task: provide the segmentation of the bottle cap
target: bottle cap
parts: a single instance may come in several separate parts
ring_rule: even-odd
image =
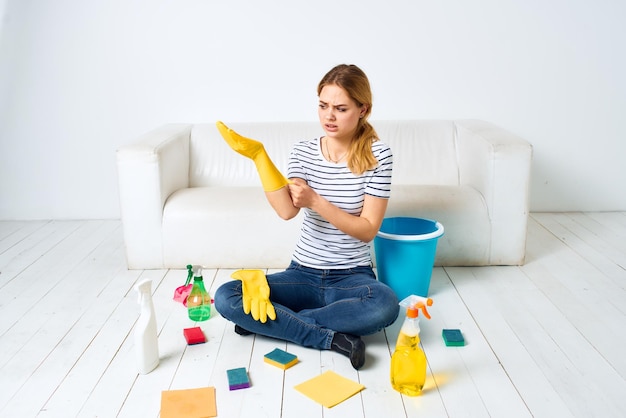
[[[412,306],[407,309],[406,316],[409,318],[417,318],[419,313],[419,310],[415,307]]]

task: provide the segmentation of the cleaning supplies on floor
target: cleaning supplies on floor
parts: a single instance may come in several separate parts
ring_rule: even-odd
[[[156,319],[151,292],[151,279],[146,279],[136,284],[135,289],[139,295],[138,301],[141,308],[140,316],[135,326],[134,337],[137,367],[140,374],[147,374],[156,368],[159,363],[158,341]]]
[[[425,382],[426,376],[427,361],[424,353],[420,346],[419,310],[421,309],[426,318],[431,319],[426,307],[432,305],[432,299],[414,295],[411,295],[401,301],[400,305],[405,308],[406,316],[398,336],[396,347],[391,359],[390,376],[392,387],[401,393],[410,396],[416,396],[421,394]]]
[[[193,286],[187,300],[188,315],[191,320],[198,322],[207,320],[210,318],[211,310],[211,298],[204,285],[202,274],[202,267],[194,264],[193,269],[193,275],[194,277]]]

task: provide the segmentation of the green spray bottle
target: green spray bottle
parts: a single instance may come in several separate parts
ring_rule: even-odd
[[[188,315],[191,320],[196,322],[205,321],[210,318],[211,310],[211,298],[204,285],[202,274],[202,267],[194,264],[193,269],[193,275],[194,277],[193,286],[187,300]]]

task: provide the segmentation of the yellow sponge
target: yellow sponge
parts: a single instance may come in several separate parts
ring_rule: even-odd
[[[297,356],[280,349],[276,348],[272,352],[268,353],[264,357],[264,361],[269,364],[273,365],[282,369],[285,370],[291,367],[296,364],[298,360]]]

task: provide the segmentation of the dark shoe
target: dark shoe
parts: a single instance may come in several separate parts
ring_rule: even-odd
[[[353,335],[336,332],[331,343],[331,350],[335,351],[349,357],[349,358],[354,369],[358,370],[364,365],[365,359],[365,345],[361,338]]]
[[[243,336],[253,335],[254,333],[247,330],[243,328],[236,324],[234,329],[236,334]]]

